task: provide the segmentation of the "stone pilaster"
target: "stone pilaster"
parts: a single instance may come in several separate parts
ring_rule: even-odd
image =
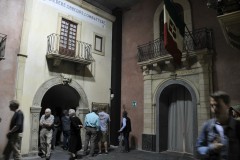
[[[18,54],[18,65],[17,69],[18,67],[17,74],[16,89],[16,96],[15,94],[17,101],[18,99],[21,103],[23,89],[24,75],[26,61],[27,57],[26,55]]]
[[[38,152],[38,141],[39,125],[39,119],[41,108],[42,107],[31,107],[30,110],[31,114],[30,121],[32,123],[31,126],[31,134],[29,155],[27,155],[32,157],[37,156]]]
[[[152,75],[146,75],[144,78],[144,128],[142,136],[142,149],[145,150],[151,151],[155,151],[156,141],[155,143],[156,138],[155,131],[155,105],[153,105],[152,100],[153,99],[152,95]],[[150,73],[152,73],[151,70]]]
[[[154,121],[153,116],[155,112],[153,110],[154,108],[152,104],[152,80],[151,75],[147,75],[146,77],[145,75],[144,82],[144,133],[149,134],[153,134],[154,130],[154,123],[155,125]]]
[[[203,53],[198,54],[198,58],[199,66],[200,67],[199,70],[199,104],[200,104],[198,108],[198,131],[200,131],[204,122],[210,118],[209,98],[210,95],[209,95],[212,91],[212,56],[209,54],[203,52]]]

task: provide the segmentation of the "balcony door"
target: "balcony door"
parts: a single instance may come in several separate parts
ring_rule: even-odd
[[[77,24],[69,20],[63,18],[61,22],[61,26],[60,41],[59,53],[66,56],[75,57],[76,45],[76,40],[77,28]]]

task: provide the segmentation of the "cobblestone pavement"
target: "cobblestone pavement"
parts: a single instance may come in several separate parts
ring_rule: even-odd
[[[82,151],[79,151],[78,154],[78,159],[85,160],[193,160],[193,158],[188,156],[177,156],[175,155],[167,156],[163,154],[152,152],[143,151],[137,150],[131,150],[130,152],[126,153],[121,153],[117,147],[113,147],[111,146],[108,154],[102,154],[94,156],[95,157],[82,156]],[[57,148],[52,152],[50,160],[69,160],[70,156],[70,154],[66,151],[59,147],[55,147]],[[22,159],[25,160],[44,160],[44,158],[36,157],[26,157]]]

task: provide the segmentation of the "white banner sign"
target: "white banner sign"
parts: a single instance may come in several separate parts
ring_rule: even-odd
[[[106,20],[80,7],[68,2],[65,0],[40,0],[44,3],[51,6],[56,8],[64,12],[66,12],[78,18],[79,19],[84,20],[97,25],[101,27],[105,28],[106,24]]]

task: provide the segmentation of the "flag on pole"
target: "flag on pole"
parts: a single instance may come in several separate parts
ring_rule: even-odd
[[[171,0],[164,0],[164,46],[167,51],[172,55],[173,59],[176,64],[180,64],[181,62],[182,53],[183,47],[183,41],[185,29],[185,25],[180,18],[177,13],[173,5],[170,1]]]

